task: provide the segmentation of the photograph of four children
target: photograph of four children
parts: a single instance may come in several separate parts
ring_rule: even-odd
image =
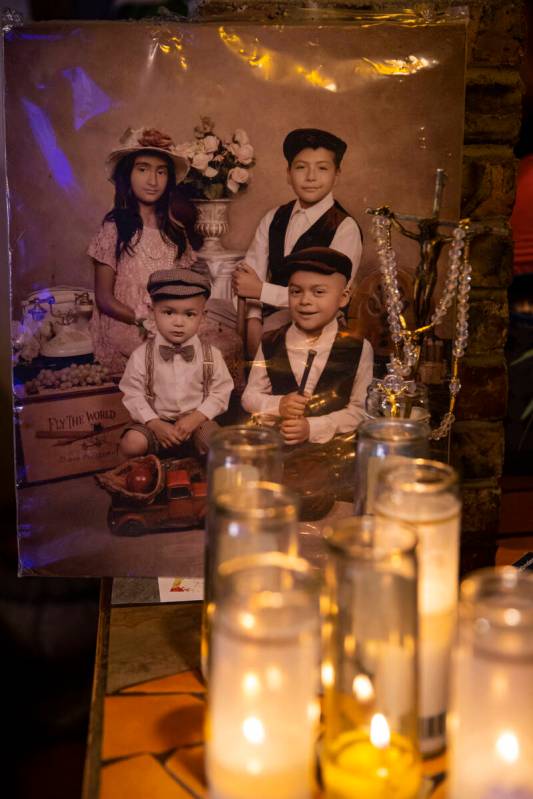
[[[28,337],[43,311],[56,336],[29,342],[39,355],[16,365],[16,426],[20,480],[17,490],[20,573],[84,575],[202,575],[201,524],[173,535],[150,526],[150,536],[114,535],[113,523],[122,506],[95,478],[154,454],[164,472],[175,459],[194,459],[202,466],[214,432],[231,424],[273,425],[283,443],[284,482],[294,491],[333,502],[352,502],[357,429],[365,418],[365,401],[373,373],[382,375],[387,353],[387,324],[371,218],[364,210],[387,204],[396,211],[421,215],[430,212],[437,166],[448,174],[442,217],[456,219],[460,196],[465,36],[464,26],[355,25],[75,24],[58,22],[15,29],[5,39],[7,180],[12,318]],[[53,357],[70,367],[59,346],[77,344],[78,370],[97,368],[96,383],[52,379],[32,385]],[[215,235],[219,251],[214,258],[200,213],[220,198],[226,205],[225,233]],[[401,278],[407,286],[419,256],[417,242],[393,235]],[[50,293],[60,300],[61,292],[85,299],[76,323],[69,324],[68,311],[47,304]],[[214,161],[227,148],[233,152],[227,176]]]
[[[204,454],[218,417],[227,411],[234,384],[221,352],[200,333],[211,286],[188,236],[188,218],[177,218],[175,197],[188,166],[167,135],[152,129],[139,129],[109,155],[108,164],[115,189],[114,206],[87,250],[94,263],[96,310],[93,322],[95,359],[113,371],[124,370],[119,386],[132,421],[121,438],[120,450],[122,457],[175,453],[190,438],[199,452]],[[268,414],[277,419],[284,445],[323,444],[339,434],[352,433],[363,418],[366,389],[372,377],[372,347],[349,332],[345,314],[362,251],[361,233],[358,224],[333,196],[347,145],[332,132],[311,128],[290,130],[282,144],[288,180],[296,199],[266,212],[242,261],[235,268],[232,282],[234,295],[247,299],[247,345],[252,364],[241,400],[243,410],[250,414]],[[310,351],[315,353],[304,388],[300,385]]]

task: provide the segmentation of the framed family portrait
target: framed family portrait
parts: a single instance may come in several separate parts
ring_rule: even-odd
[[[38,23],[4,32],[6,152],[20,575],[201,577],[206,506],[205,458],[216,426],[276,423],[282,394],[291,424],[278,420],[294,476],[308,470],[293,454],[317,446],[325,468],[338,436],[351,435],[364,415],[366,388],[389,347],[370,209],[385,206],[417,216],[431,213],[437,169],[447,173],[441,217],[458,218],[464,102],[466,23],[462,18],[415,26],[393,22],[261,25],[228,22]],[[419,259],[418,242],[401,236],[397,248],[399,266],[407,282]],[[350,502],[349,475],[343,490],[308,518],[316,526]],[[336,395],[338,404],[322,405],[310,421],[299,413],[320,385]],[[291,349],[317,355],[307,374],[311,391],[301,389],[306,357],[295,367]],[[341,328],[354,332],[347,370],[342,364]],[[341,359],[342,387],[333,382],[330,351]],[[329,285],[337,292],[327,305]]]

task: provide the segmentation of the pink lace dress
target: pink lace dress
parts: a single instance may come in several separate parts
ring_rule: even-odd
[[[140,239],[134,243],[132,255],[123,252],[117,263],[115,255],[117,232],[115,224],[111,222],[105,222],[89,245],[88,255],[96,261],[109,266],[116,272],[114,295],[118,300],[134,310],[136,316],[146,318],[145,326],[150,328],[153,324],[149,298],[146,288],[149,275],[154,271],[179,266],[185,268],[190,267],[196,259],[196,255],[189,244],[183,256],[176,262],[177,247],[164,241],[158,228],[143,227]],[[137,326],[124,323],[102,313],[95,309],[91,323],[91,328],[95,358],[114,373],[122,373],[128,358],[136,347],[143,342],[140,330]]]

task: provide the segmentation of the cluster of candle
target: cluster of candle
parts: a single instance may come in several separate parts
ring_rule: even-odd
[[[295,556],[297,541],[297,502],[278,482],[281,451],[276,431],[249,428],[239,433],[241,452],[248,435],[268,436],[260,445],[269,448],[268,464],[260,447],[248,446],[244,460],[223,439],[224,458],[215,447],[210,468],[211,513],[208,523],[208,569],[209,623],[206,637],[208,697],[206,764],[211,799],[312,799],[316,786],[315,756],[319,716],[319,670],[323,689],[323,733],[319,743],[321,779],[327,799],[419,799],[422,782],[420,752],[431,754],[444,747],[447,713],[450,738],[450,799],[533,799],[533,736],[527,733],[533,707],[533,580],[513,569],[470,578],[463,583],[459,635],[454,649],[458,596],[458,557],[461,507],[454,470],[441,463],[396,455],[379,474],[370,460],[373,516],[354,516],[338,522],[326,534],[328,553],[322,593],[310,564]],[[452,674],[452,708],[448,709],[448,675]],[[391,430],[401,423],[414,424],[408,420],[390,420]]]

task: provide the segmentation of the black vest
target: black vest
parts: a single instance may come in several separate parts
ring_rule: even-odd
[[[362,351],[363,342],[355,337],[349,330],[339,329],[330,352],[328,359],[306,409],[305,416],[319,416],[343,409],[349,402]],[[286,334],[290,325],[286,325],[277,330],[267,332],[262,339],[262,347],[268,374],[271,383],[273,395],[284,395],[299,390],[291,368],[286,347]]]
[[[288,286],[288,280],[283,271],[282,264],[284,256],[285,235],[296,199],[278,208],[275,213],[269,228],[269,255],[268,264],[269,282],[284,286]],[[340,224],[349,215],[338,202],[334,200],[334,205],[329,208],[311,227],[302,234],[293,247],[292,252],[313,246],[320,246],[329,247]]]

